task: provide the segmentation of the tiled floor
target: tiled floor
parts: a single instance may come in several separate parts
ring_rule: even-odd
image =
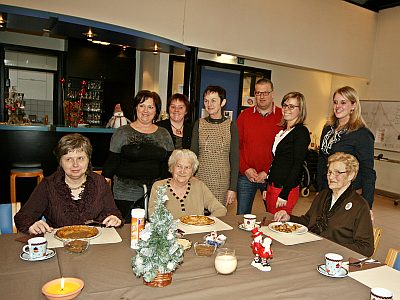
[[[400,248],[400,205],[396,206],[393,203],[393,199],[379,195],[375,195],[375,200],[373,209],[374,217],[374,226],[382,228],[382,237],[375,258],[381,261],[384,261],[389,248]],[[300,198],[297,203],[293,211],[293,214],[298,215],[305,213],[310,206],[315,194],[312,192],[308,198]],[[264,205],[262,202],[261,195],[258,193],[255,199],[252,212],[255,213],[260,213],[265,211]],[[228,207],[228,214],[236,214],[236,203]]]

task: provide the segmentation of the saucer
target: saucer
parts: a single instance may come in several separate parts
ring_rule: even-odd
[[[317,269],[319,273],[325,276],[335,278],[342,278],[347,276],[348,275],[348,271],[345,268],[341,267],[340,272],[336,275],[331,275],[327,273],[325,268],[325,264],[320,264],[322,265],[318,265]]]
[[[245,228],[243,223],[242,223],[238,225],[239,229],[245,230],[246,231],[250,231],[253,229],[247,229]],[[261,226],[258,222],[257,224],[256,222],[255,227],[260,228]]]
[[[47,249],[46,255],[42,257],[36,258],[30,258],[29,254],[24,252],[20,254],[20,258],[23,260],[30,261],[39,261],[48,259],[54,257],[56,253],[55,251],[51,249]]]

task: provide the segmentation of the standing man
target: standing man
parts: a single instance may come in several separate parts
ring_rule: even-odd
[[[240,115],[237,120],[237,124],[239,136],[240,164],[240,171],[237,190],[238,196],[237,214],[244,214],[251,213],[253,203],[255,195],[258,189],[262,192],[265,190],[267,174],[273,158],[272,153],[272,148],[276,134],[282,129],[278,125],[282,117],[282,112],[281,108],[275,106],[273,100],[273,83],[268,79],[263,78],[256,81],[255,90],[256,106],[245,109]]]

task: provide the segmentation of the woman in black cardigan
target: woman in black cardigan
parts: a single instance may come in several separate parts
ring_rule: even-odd
[[[177,93],[168,98],[167,104],[169,119],[167,119],[157,122],[157,125],[166,129],[170,134],[174,143],[175,149],[190,149],[191,143],[192,129],[192,125],[189,120],[190,112],[190,103],[186,95]]]
[[[300,92],[291,92],[285,95],[281,103],[283,115],[281,124],[284,128],[276,136],[272,151],[274,158],[268,174],[268,184],[266,194],[266,204],[268,212],[273,213],[283,209],[290,214],[297,201],[299,194],[299,185],[301,178],[302,167],[308,150],[308,146],[310,142],[310,135],[308,130],[303,124],[307,116],[305,98]]]

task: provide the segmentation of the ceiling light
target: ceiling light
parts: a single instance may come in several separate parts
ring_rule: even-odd
[[[81,33],[86,36],[88,41],[92,41],[93,39],[93,38],[97,35],[93,33],[91,27],[89,27],[88,32],[84,33]]]
[[[97,40],[92,40],[92,43],[104,45],[107,45],[105,46],[111,45],[109,44],[111,43]]]
[[[6,23],[6,20],[4,19],[2,14],[0,12],[0,28],[4,27]]]
[[[153,49],[153,54],[156,55],[158,54],[159,50],[157,43],[155,43]]]

